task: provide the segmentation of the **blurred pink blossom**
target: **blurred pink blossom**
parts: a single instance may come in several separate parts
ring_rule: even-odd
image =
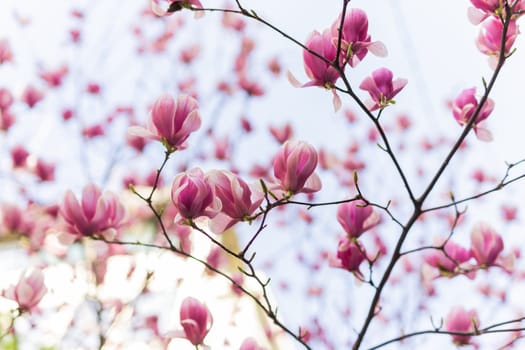
[[[10,287],[2,293],[4,297],[11,299],[17,302],[21,311],[30,311],[37,306],[47,291],[47,289],[44,283],[44,277],[42,271],[37,269],[30,271],[31,272],[26,271],[22,274],[17,284]]]
[[[480,322],[476,310],[467,311],[461,307],[457,306],[452,309],[447,316],[445,320],[445,329],[449,332],[467,333],[474,332],[479,328]],[[458,345],[466,345],[470,343],[471,336],[467,335],[452,335],[453,342]]]

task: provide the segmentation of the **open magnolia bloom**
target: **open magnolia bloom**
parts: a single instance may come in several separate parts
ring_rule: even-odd
[[[363,80],[359,87],[362,90],[367,91],[372,99],[366,102],[367,107],[371,111],[384,108],[389,105],[394,103],[393,98],[404,88],[408,80],[400,78],[393,80],[393,74],[388,68],[381,68],[374,71],[371,76],[368,77]]]
[[[369,51],[373,54],[379,57],[387,57],[387,50],[383,43],[379,41],[372,41],[368,29],[368,19],[366,14],[363,10],[356,8],[349,8],[343,21],[341,37],[341,49],[342,61],[344,64],[348,63],[351,67],[355,67],[358,63],[362,61]],[[331,25],[332,41],[335,47],[339,39],[339,29],[341,25],[341,16],[339,16],[335,22]]]

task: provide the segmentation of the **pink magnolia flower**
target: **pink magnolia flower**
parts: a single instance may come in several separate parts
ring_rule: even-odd
[[[388,68],[381,68],[372,72],[372,75],[364,79],[360,85],[359,88],[369,93],[372,99],[371,101],[367,102],[367,106],[371,112],[372,111],[383,108],[394,103],[393,99],[404,87],[407,83],[407,80],[400,78],[393,80],[393,74]]]
[[[499,18],[491,17],[484,21],[481,25],[480,31],[476,41],[476,45],[481,52],[489,56],[489,64],[494,69],[499,59],[501,47],[501,41],[503,33],[503,24]],[[516,39],[519,33],[519,29],[516,23],[516,20],[511,20],[508,27],[505,39],[504,56],[509,54]]]
[[[339,240],[337,253],[336,258],[331,260],[330,264],[332,267],[336,267],[344,269],[354,273],[362,278],[362,273],[358,270],[362,262],[367,258],[365,249],[358,241],[354,239],[349,239],[348,237],[344,237]]]
[[[330,89],[335,85],[335,83],[340,76],[339,72],[329,63],[314,55],[304,49],[303,54],[304,68],[306,73],[311,80],[302,86],[318,86]],[[312,51],[317,53],[330,62],[334,61],[336,57],[337,49],[332,42],[332,37],[329,30],[325,30],[322,34],[316,31],[313,32],[306,43],[306,47]]]
[[[214,188],[215,195],[220,199],[222,205],[220,213],[212,220],[210,225],[212,230],[217,233],[221,233],[238,222],[252,215],[262,202],[263,198],[262,193],[256,191],[252,191],[246,182],[236,175],[230,172],[217,170],[212,170],[208,175],[208,179],[210,183]]]
[[[314,172],[317,165],[318,157],[316,150],[312,145],[302,141],[286,141],[281,147],[274,159],[273,164],[274,175],[279,182],[279,188],[292,194],[301,192],[306,193],[316,192],[321,189],[321,183],[319,177]]]
[[[183,328],[186,339],[190,341],[194,345],[199,345],[203,343],[204,339],[212,327],[213,319],[212,315],[207,307],[197,300],[191,297],[188,297],[183,300],[180,311],[180,323]]]
[[[479,327],[480,323],[478,315],[476,310],[467,311],[461,307],[457,306],[452,309],[447,316],[445,322],[445,329],[450,332],[466,333],[475,332]],[[453,342],[458,345],[465,345],[469,344],[471,336],[467,335],[452,335]]]
[[[444,252],[440,250],[434,249],[424,257],[424,261],[431,266],[437,268],[439,271],[441,276],[452,277],[463,267],[462,264],[466,262],[471,258],[471,254],[470,250],[466,249],[451,241],[448,241],[444,248]]]
[[[147,128],[136,126],[131,126],[128,132],[134,135],[161,141],[169,151],[185,148],[186,141],[190,134],[198,129],[201,124],[197,101],[192,97],[183,94],[178,97],[176,101],[169,94],[165,94],[158,98],[154,105],[149,117]]]
[[[304,68],[307,75],[311,80],[304,84],[299,83],[295,77],[288,71],[288,78],[292,85],[299,87],[303,87],[316,86],[325,88],[331,90],[333,94],[333,104],[336,111],[341,107],[341,101],[334,88],[337,80],[339,79],[340,75],[336,68],[332,66],[330,62],[332,62],[336,59],[337,49],[333,44],[332,35],[328,28],[322,34],[316,31],[311,34],[305,45],[309,49],[325,59],[324,60],[308,51],[304,49],[303,54]]]
[[[492,266],[496,263],[496,260],[503,249],[504,248],[503,241],[500,235],[495,232],[488,224],[480,223],[474,227],[471,236],[471,253],[474,258],[482,268]]]
[[[468,9],[468,15],[469,19],[472,23],[477,25],[490,16],[498,17],[501,16],[505,17],[505,6],[507,3],[511,6],[513,14],[525,10],[525,0],[511,0],[510,3],[506,0],[471,0],[471,3],[475,6]]]
[[[476,88],[470,88],[462,91],[454,101],[452,105],[452,110],[455,120],[461,125],[466,125],[472,117],[475,111],[478,107],[478,102],[475,96]],[[479,124],[487,118],[488,118],[494,107],[494,103],[491,99],[487,99],[476,118],[475,122],[473,125],[473,129],[478,139],[482,141],[488,141],[492,140],[492,135],[489,130],[480,127]]]
[[[23,273],[16,285],[13,285],[3,292],[3,296],[17,302],[21,311],[29,311],[38,305],[41,300],[46,293],[47,289],[44,283],[44,278],[43,273],[39,270],[35,269],[28,273],[28,271]]]
[[[67,192],[60,206],[60,213],[66,222],[66,228],[69,233],[86,236],[97,234],[111,233],[121,225],[125,215],[125,210],[114,194],[108,193],[102,194],[96,185],[90,184],[83,188],[81,203],[79,203],[74,194],[70,191]]]
[[[344,58],[344,63],[348,63],[351,67],[355,67],[366,55],[369,51],[378,56],[383,57],[387,55],[387,50],[383,43],[377,41],[372,43],[371,37],[368,33],[368,21],[366,13],[362,10],[357,8],[351,8],[346,14],[342,25],[341,44],[342,53]],[[341,15],[332,25],[331,30],[332,41],[336,47],[339,36],[339,31],[341,24]]]
[[[171,198],[173,203],[178,211],[178,216],[187,219],[193,219],[202,216],[214,217],[221,208],[220,200],[215,195],[212,187],[208,180],[200,168],[194,168],[193,169],[175,176],[172,186],[171,193]]]
[[[367,205],[362,200],[344,203],[338,206],[337,219],[347,234],[349,238],[358,238],[363,233],[377,225],[380,220],[380,216],[374,212],[372,206]]]

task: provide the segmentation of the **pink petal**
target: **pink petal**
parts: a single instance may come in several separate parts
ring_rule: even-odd
[[[378,41],[370,43],[367,47],[368,49],[372,54],[373,54],[378,57],[386,57],[388,54],[387,48],[386,47],[382,42]]]

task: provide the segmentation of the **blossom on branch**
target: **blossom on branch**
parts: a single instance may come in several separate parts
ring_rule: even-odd
[[[407,80],[400,78],[393,80],[393,74],[388,68],[381,68],[374,71],[371,76],[368,77],[363,80],[359,87],[360,89],[368,92],[372,99],[366,103],[370,111],[373,111],[378,109],[382,109],[391,104],[396,103],[393,99],[404,87],[407,83]]]
[[[475,332],[479,327],[480,323],[478,315],[476,310],[467,311],[461,307],[454,307],[449,313],[446,318],[445,323],[445,329],[449,332],[468,333]],[[457,345],[466,345],[470,343],[471,336],[467,335],[452,335],[453,342]]]
[[[471,257],[471,253],[470,251],[451,241],[447,241],[442,250],[438,249],[434,249],[429,253],[425,255],[424,260],[427,264],[438,269],[441,276],[452,277],[459,273],[464,272],[463,269],[467,267],[464,263],[468,261]],[[467,277],[473,277],[473,274],[468,274]]]
[[[472,118],[475,111],[478,107],[478,101],[475,96],[476,88],[470,88],[462,91],[454,101],[452,105],[452,111],[455,119],[461,126],[468,124],[469,120]],[[487,99],[479,112],[473,125],[473,129],[478,139],[482,141],[492,141],[492,135],[490,131],[479,126],[481,122],[488,118],[494,107],[494,103],[491,99]]]
[[[496,18],[505,17],[505,7],[507,4],[511,7],[513,14],[513,18],[518,17],[520,12],[525,10],[525,1],[523,0],[503,0],[471,0],[471,4],[475,6],[468,9],[468,17],[470,22],[477,25],[490,16],[492,16]]]
[[[359,269],[362,262],[367,259],[366,252],[365,248],[355,239],[351,239],[347,237],[344,237],[339,240],[336,258],[333,258],[330,263],[330,266],[344,269],[348,271],[352,272],[361,278],[363,277]]]
[[[93,184],[89,184],[83,189],[81,202],[79,202],[71,190],[67,191],[59,210],[61,215],[66,222],[66,231],[72,234],[83,236],[90,236],[96,234],[108,234],[113,235],[115,231],[123,222],[125,214],[125,210],[114,194],[107,192],[103,196],[97,186]]]
[[[171,190],[171,199],[178,212],[177,222],[180,218],[189,219],[194,219],[198,217],[205,216],[212,218],[217,214],[221,207],[221,203],[218,197],[215,196],[213,189],[209,181],[200,168],[194,168],[186,172],[177,175],[174,179]]]
[[[377,213],[373,211],[373,207],[360,200],[340,204],[337,211],[337,219],[347,234],[351,238],[358,238],[361,234],[374,227],[379,223],[380,217]]]
[[[335,85],[336,81],[340,78],[340,73],[332,64],[336,59],[337,53],[337,49],[333,44],[332,35],[330,30],[326,29],[322,34],[316,31],[311,34],[305,45],[308,49],[303,51],[304,68],[307,75],[311,80],[304,84],[299,83],[295,77],[288,71],[288,79],[295,87],[303,87],[316,86],[331,90],[334,96],[333,99],[334,108],[337,112],[341,105],[340,97],[336,94]],[[313,54],[314,51],[317,55]]]
[[[496,261],[504,247],[502,238],[488,224],[480,223],[474,227],[471,236],[471,253],[474,258],[482,268],[486,268],[495,265]]]
[[[222,205],[220,213],[211,221],[210,226],[211,230],[216,233],[221,233],[243,219],[250,217],[260,205],[263,199],[262,193],[252,190],[246,182],[236,175],[230,172],[221,170],[213,170],[208,173],[208,180],[215,190],[215,194],[220,200]]]
[[[292,194],[301,193],[309,193],[319,191],[322,185],[318,176],[314,173],[318,160],[318,156],[317,152],[313,146],[303,141],[286,141],[281,147],[274,159],[273,163],[274,177],[279,181],[278,188]]]
[[[210,330],[213,324],[213,318],[211,313],[205,305],[196,299],[191,297],[187,297],[182,302],[180,310],[180,323],[183,328],[183,332],[175,332],[173,336],[184,338],[191,342],[195,346],[203,344],[204,339]]]
[[[127,130],[130,134],[160,141],[164,144],[168,152],[172,152],[178,149],[184,149],[186,146],[186,141],[190,134],[198,129],[201,125],[201,121],[198,109],[198,102],[192,97],[183,94],[179,95],[176,101],[169,94],[165,94],[158,98],[153,107],[148,120],[147,128],[136,126],[132,126]]]
[[[41,300],[46,293],[47,289],[44,283],[44,277],[42,271],[34,268],[29,274],[27,271],[22,274],[16,285],[11,286],[2,293],[2,296],[17,302],[21,311],[29,311],[38,305]]]
[[[375,55],[381,57],[387,56],[387,49],[381,41],[372,42],[371,37],[368,33],[368,21],[366,13],[362,10],[357,8],[351,8],[346,14],[342,25],[341,44],[341,53],[344,64],[348,63],[351,67],[355,67],[366,55],[369,51]],[[339,30],[341,26],[341,16],[331,25],[332,42],[336,48],[339,38]]]
[[[481,25],[480,31],[476,41],[476,45],[481,52],[489,56],[489,63],[493,70],[496,66],[500,57],[500,53],[502,45],[502,40],[504,25],[501,19],[492,17],[484,21]],[[503,56],[508,56],[510,53],[513,45],[519,33],[519,29],[516,20],[511,20],[508,26],[505,39]]]

